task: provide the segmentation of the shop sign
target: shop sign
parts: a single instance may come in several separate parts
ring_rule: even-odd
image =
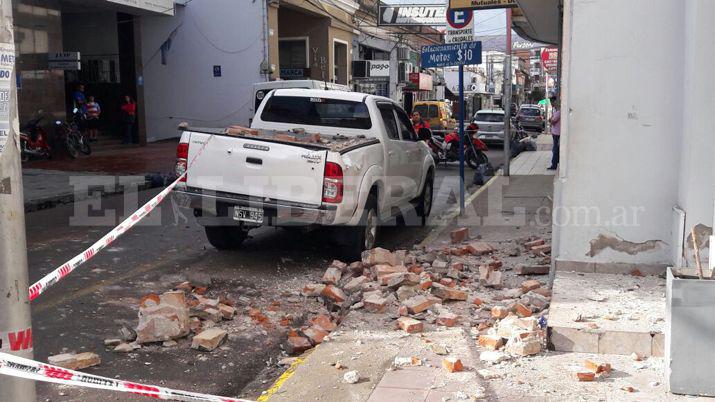
[[[390,73],[390,61],[374,61],[370,60],[372,61],[368,61],[369,68],[368,77],[389,77]]]
[[[427,4],[417,5],[419,4],[407,5],[391,5],[379,4],[379,11],[378,26],[404,26],[425,25],[429,26],[446,24],[446,7],[443,5]]]

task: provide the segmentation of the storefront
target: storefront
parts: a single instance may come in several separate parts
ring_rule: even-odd
[[[93,95],[103,108],[101,132],[106,136],[118,139],[121,127],[119,112],[121,99],[127,94],[138,101],[138,122],[134,136],[134,142],[144,142],[143,117],[140,64],[137,60],[141,43],[137,26],[139,18],[144,15],[174,15],[174,0],[97,0],[90,2],[78,0],[13,0],[13,11],[17,59],[18,108],[21,124],[42,114],[45,126],[56,119],[66,119],[73,107],[72,94],[80,84],[84,84],[86,96]]]

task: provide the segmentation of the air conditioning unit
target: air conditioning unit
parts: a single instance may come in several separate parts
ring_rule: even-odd
[[[409,56],[410,56],[409,52],[409,48],[403,47],[398,47],[397,50],[397,57],[399,61],[409,60]]]

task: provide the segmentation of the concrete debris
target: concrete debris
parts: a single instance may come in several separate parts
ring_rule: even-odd
[[[139,321],[136,331],[138,343],[162,342],[171,339],[175,339],[188,335],[190,331],[190,325],[189,308],[184,299],[185,296],[183,291],[171,291],[162,294],[158,304],[150,303],[145,303],[140,307],[139,314]]]
[[[343,381],[346,383],[351,384],[355,384],[359,382],[360,378],[358,371],[354,370],[346,372],[343,376]]]
[[[128,327],[124,326],[119,330],[120,336],[120,338],[124,341],[128,342],[132,342],[136,340],[137,336],[136,331]]]
[[[393,365],[397,367],[416,366],[422,366],[422,360],[416,357],[398,357],[400,356],[394,358]]]
[[[114,347],[122,343],[122,340],[117,338],[113,338],[115,339],[105,339],[104,342],[104,346],[109,346]]]
[[[495,364],[501,363],[501,362],[510,359],[504,352],[500,351],[491,351],[487,350],[489,351],[484,351],[480,353],[479,357],[481,361],[488,363]]]
[[[138,344],[132,343],[120,343],[120,344],[116,346],[113,350],[115,352],[122,353],[126,353],[131,352],[142,347]]]
[[[503,375],[501,374],[488,369],[481,369],[477,370],[477,372],[480,377],[485,380],[488,380],[502,378]]]
[[[89,352],[77,353],[79,354],[71,353],[65,353],[48,357],[48,363],[57,366],[72,370],[78,370],[93,366],[99,365],[101,362],[99,355]]]
[[[545,275],[549,273],[550,269],[550,265],[528,265],[520,264],[515,267],[515,273],[518,275]]]

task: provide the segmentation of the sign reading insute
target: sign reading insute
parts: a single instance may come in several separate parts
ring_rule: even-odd
[[[446,23],[445,18],[446,7],[443,5],[427,4],[417,5],[388,5],[380,4],[379,8],[378,25],[383,26],[429,25],[443,25]]]

